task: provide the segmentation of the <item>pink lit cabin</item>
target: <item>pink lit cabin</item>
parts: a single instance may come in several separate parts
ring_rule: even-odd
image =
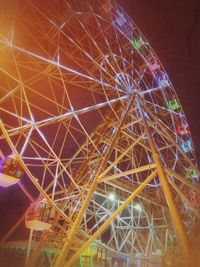
[[[161,67],[157,59],[155,58],[151,58],[148,62],[148,64],[147,64],[150,70],[154,72],[159,72],[161,68]]]
[[[187,124],[183,124],[185,125],[178,125],[177,128],[177,132],[181,135],[185,135],[189,133],[189,128]]]

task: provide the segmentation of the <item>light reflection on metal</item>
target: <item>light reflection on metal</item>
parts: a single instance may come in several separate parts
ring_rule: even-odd
[[[115,1],[81,1],[75,0],[62,2],[60,10],[53,1],[50,9],[46,2],[29,1],[24,9],[16,10],[20,15],[14,26],[8,26],[7,34],[0,28],[0,45],[4,58],[0,70],[2,78],[0,88],[1,92],[0,101],[1,131],[0,140],[2,160],[14,152],[17,156],[25,173],[20,186],[32,202],[36,194],[39,199],[45,197],[49,206],[55,208],[55,217],[51,219],[52,232],[47,232],[45,240],[39,232],[33,241],[37,244],[36,249],[27,256],[27,266],[31,267],[36,265],[46,247],[51,246],[57,251],[63,252],[59,260],[66,266],[65,258],[69,252],[67,263],[72,252],[79,247],[83,253],[83,246],[96,235],[95,240],[99,247],[103,247],[114,259],[117,255],[124,258],[137,258],[138,264],[144,259],[167,251],[169,247],[173,249],[173,240],[175,236],[169,214],[172,208],[168,207],[157,172],[158,168],[149,145],[149,137],[144,129],[149,128],[160,158],[159,168],[163,170],[174,190],[174,196],[180,212],[186,222],[187,232],[194,222],[198,203],[196,185],[199,181],[199,173],[196,167],[193,145],[186,119],[175,91],[161,63],[142,34],[131,19]],[[51,255],[52,265],[59,266],[58,255]],[[134,195],[135,201],[127,201],[130,195]],[[29,179],[34,183],[34,188],[29,185]],[[15,18],[14,11],[9,21]],[[135,101],[139,97],[142,103]]]

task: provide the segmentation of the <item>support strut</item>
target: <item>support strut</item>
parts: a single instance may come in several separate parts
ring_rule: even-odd
[[[105,155],[99,168],[88,191],[88,193],[83,202],[83,204],[71,228],[67,234],[67,239],[62,248],[58,256],[56,257],[55,262],[53,265],[55,267],[59,267],[64,265],[65,261],[70,249],[75,236],[80,225],[85,212],[92,198],[94,192],[98,183],[100,174],[104,171],[106,165],[113,150],[113,148],[118,138],[122,128],[124,124],[124,122],[133,104],[133,99],[131,96],[131,98],[127,106],[127,107],[122,114],[121,120],[115,129],[113,133],[113,138],[112,138],[110,146],[107,146],[107,148],[105,152]]]
[[[170,188],[167,175],[164,168],[160,155],[153,139],[152,136],[150,127],[149,127],[142,107],[143,105],[144,108],[145,104],[141,105],[140,103],[141,99],[139,96],[136,96],[136,104],[137,104],[140,111],[144,127],[145,132],[148,139],[149,146],[152,152],[152,156],[154,161],[155,162],[162,189],[163,189],[166,200],[169,208],[171,219],[174,224],[175,229],[179,242],[180,248],[182,248],[184,258],[186,262],[185,266],[189,267],[193,265],[191,265],[189,240],[184,226],[174,201],[173,198]]]

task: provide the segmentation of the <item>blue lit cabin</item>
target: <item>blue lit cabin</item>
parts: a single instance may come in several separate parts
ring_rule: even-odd
[[[0,186],[5,187],[5,188],[15,184],[19,182],[23,175],[23,170],[20,164],[15,155],[10,155],[2,161],[0,168]]]
[[[192,143],[190,139],[186,140],[188,141],[181,141],[180,145],[183,152],[186,153],[191,152],[193,150]]]
[[[157,85],[162,88],[164,88],[168,86],[169,86],[170,83],[168,77],[166,73],[162,73],[158,76],[157,81]]]
[[[118,16],[116,17],[116,21],[119,26],[122,27],[126,22],[127,21],[123,13],[122,13],[118,14]]]
[[[28,209],[26,213],[25,220],[26,227],[29,229],[32,229],[36,231],[41,231],[48,230],[51,228],[53,221],[55,217],[55,211],[52,207],[51,204],[50,206],[44,198],[43,200],[32,203]]]

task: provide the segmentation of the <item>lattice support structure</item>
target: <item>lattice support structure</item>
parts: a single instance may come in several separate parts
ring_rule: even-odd
[[[20,1],[10,6],[9,3],[1,4],[3,13],[0,32],[0,55],[2,59],[0,93],[0,155],[2,162],[0,172],[0,183],[7,186],[13,183],[13,189],[18,186],[31,204],[30,208],[5,236],[2,240],[1,247],[13,246],[17,243],[6,243],[16,229],[23,226],[23,217],[34,235],[30,239],[30,249],[27,258],[27,266],[31,267],[39,265],[58,266],[71,266],[93,242],[100,248],[106,251],[106,260],[118,260],[141,262],[157,258],[165,262],[172,250],[175,258],[184,258],[190,252],[190,233],[199,217],[200,199],[199,174],[195,158],[193,145],[187,121],[178,98],[168,76],[148,42],[131,19],[115,1],[88,0],[84,1],[73,0],[59,1]],[[27,246],[28,238],[25,233],[22,237]]]

